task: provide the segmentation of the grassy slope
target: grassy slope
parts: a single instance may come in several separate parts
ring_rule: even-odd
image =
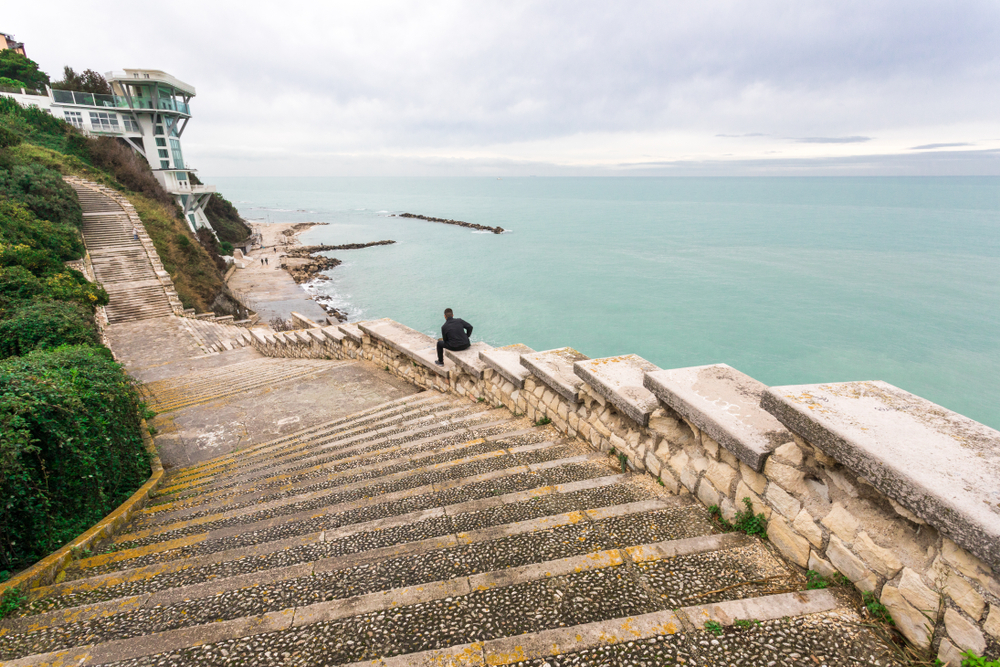
[[[94,181],[123,192],[134,205],[156,248],[165,269],[170,273],[181,300],[186,307],[192,307],[201,312],[211,310],[210,306],[223,289],[222,277],[208,253],[198,242],[185,223],[165,205],[140,194],[128,190],[119,184],[111,175],[88,164],[76,155],[68,154],[40,144],[58,145],[57,141],[50,140],[36,144],[25,143],[12,149],[19,152],[26,160],[36,161],[63,174],[75,175]],[[179,237],[187,237],[188,243],[180,242]]]

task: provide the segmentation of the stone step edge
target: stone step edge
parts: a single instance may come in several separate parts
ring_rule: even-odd
[[[596,522],[611,518],[672,509],[680,510],[697,505],[692,495],[682,495],[641,501],[582,511],[576,511],[483,528],[465,533],[457,533],[379,548],[324,560],[340,559],[351,564],[362,564],[399,556],[417,554],[455,546],[479,543],[521,534],[541,531],[581,522]],[[325,531],[183,559],[169,561],[82,578],[33,589],[29,593],[31,601],[46,597],[88,591],[151,578],[164,574],[246,558],[264,556],[284,550],[339,538],[332,536],[328,539]]]
[[[389,424],[377,429],[348,434],[343,432],[325,440],[326,435],[302,441],[291,448],[274,456],[260,459],[246,466],[231,471],[234,479],[245,479],[254,473],[271,471],[278,472],[334,452],[344,452],[363,447],[383,439],[393,440],[407,435],[416,434],[429,429],[460,423],[488,416],[491,411],[471,410],[471,406],[458,406],[437,412],[419,410],[406,415],[407,420]],[[454,415],[453,419],[445,419],[435,424],[434,420]],[[511,421],[507,419],[499,421]]]
[[[305,478],[308,474],[325,470],[333,462],[326,462],[282,472],[270,469],[263,469],[264,474],[254,477],[248,475],[234,476],[231,481],[224,486],[210,487],[192,495],[179,498],[171,503],[180,503],[183,508],[193,507],[219,501],[223,497],[228,502],[233,488],[243,483],[253,482],[253,486],[247,489],[254,493],[254,489],[263,490],[270,489],[279,482],[286,482],[280,490],[290,490],[314,484],[324,480],[335,478],[340,473],[331,473],[325,477]],[[402,443],[410,447],[452,437],[472,436],[479,430],[508,423],[513,420],[505,419],[468,426],[461,426],[455,430],[431,435],[424,438]],[[388,445],[404,437],[433,429],[418,429],[394,435],[383,444]],[[372,442],[362,442],[353,447],[346,447],[339,453],[346,453],[369,446]]]
[[[430,392],[421,392],[377,406],[374,408],[305,429],[240,450],[239,455],[233,454],[225,454],[196,465],[187,467],[178,472],[172,479],[179,479],[194,473],[234,463],[238,463],[248,456],[256,457],[264,448],[279,446],[325,429],[333,429],[358,420],[369,418],[381,412],[391,412],[395,409],[403,409],[410,404],[406,399],[413,399],[412,404],[425,404],[429,402],[448,402],[444,394],[430,394]],[[429,399],[446,399],[434,401]]]
[[[424,441],[445,438],[450,434],[459,435],[489,425],[499,425],[517,421],[509,417],[494,419],[493,410],[469,412],[467,408],[460,407],[424,416],[385,430],[384,433],[371,432],[318,444],[314,451],[300,452],[298,457],[275,461],[275,465],[260,465],[250,469],[235,478],[244,481],[260,479],[251,475],[258,473],[268,474],[294,472],[302,467],[314,469],[323,467],[328,464],[308,464],[317,459],[332,455],[342,455],[374,445],[383,445],[386,449],[411,447],[415,441],[404,439],[444,428],[454,427],[454,430],[429,435],[418,439]],[[405,427],[412,427],[405,430],[398,430]],[[490,421],[475,422],[486,419]]]
[[[157,401],[150,404],[159,414],[171,412],[184,408],[202,404],[263,386],[295,379],[300,379],[313,375],[325,372],[350,363],[349,361],[330,361],[330,365],[323,367],[299,367],[297,373],[283,374],[270,374],[263,378],[254,378],[249,384],[232,386],[217,394],[195,396],[185,401],[164,403]]]
[[[195,519],[177,521],[166,524],[158,524],[135,532],[117,535],[116,542],[128,542],[158,535],[176,530],[276,509],[288,505],[316,500],[356,488],[364,488],[370,480],[364,480],[356,483],[282,498],[265,503],[260,503],[224,512],[202,516]],[[391,502],[423,493],[432,493],[480,481],[477,474],[438,484],[430,484],[357,501],[352,501],[329,506],[330,512],[337,513],[371,505]],[[513,466],[496,472],[506,473],[497,477],[542,470],[559,465],[589,461],[606,461],[607,457],[591,452],[576,456],[539,463]],[[484,439],[476,439],[453,448],[460,449],[483,443]],[[511,449],[500,449],[496,452],[511,454]],[[469,462],[476,457],[466,457],[457,461]],[[382,483],[387,476],[372,478]],[[487,452],[476,456],[486,456],[495,452]],[[403,457],[394,461],[404,461],[411,457]],[[440,451],[446,451],[452,448],[445,448]],[[415,471],[402,471],[410,474]]]
[[[247,502],[277,493],[291,491],[334,479],[340,473],[331,473],[324,477],[308,478],[291,482],[279,487],[273,487],[261,490],[252,487],[245,493],[220,498],[216,497],[223,489],[206,495],[208,502],[190,504],[190,501],[199,498],[199,496],[174,501],[163,505],[181,504],[179,508],[169,509],[171,513],[186,514],[228,505],[237,500]],[[466,446],[476,440],[500,443],[505,439],[524,432],[522,431],[514,431],[507,433],[475,438],[453,445],[455,448]],[[409,443],[411,445],[424,444],[456,435],[470,435],[476,432],[474,428],[454,433],[442,434]],[[520,452],[530,451],[530,447],[550,446],[554,441],[545,441],[531,445],[522,445],[508,450],[514,449]],[[298,476],[283,475],[282,477],[293,479]],[[561,439],[554,444],[560,445],[565,441]],[[322,465],[310,469],[315,470],[322,469]],[[347,488],[353,485],[345,485],[341,488]],[[447,448],[440,448],[439,452]]]
[[[385,439],[387,444],[401,438],[428,430],[475,419],[485,415],[489,411],[478,411],[430,426],[426,425],[416,429],[400,430],[408,426],[423,424],[438,417],[468,410],[462,406],[435,413],[421,413],[409,421],[391,425],[382,428],[345,437],[334,437],[324,441],[308,440],[294,446],[293,453],[297,451],[299,456],[293,459],[283,460],[280,456],[264,458],[247,466],[229,470],[227,476],[223,478],[216,474],[193,478],[189,481],[174,483],[167,487],[167,493],[176,493],[180,490],[193,490],[201,489],[205,492],[209,492],[230,486],[237,482],[261,479],[251,476],[256,473],[279,472],[287,470],[290,465],[296,465],[326,455],[340,451],[349,451],[366,446],[372,442]],[[212,485],[220,480],[225,481],[225,486],[219,487]],[[313,451],[299,451],[309,446],[313,446]],[[328,447],[317,447],[325,443],[329,443]],[[333,445],[341,445],[331,452]]]
[[[468,595],[474,591],[511,586],[581,572],[619,566],[627,561],[638,562],[733,549],[755,543],[754,539],[742,534],[728,533],[659,542],[605,550],[482,573],[371,593],[298,607],[288,608],[295,611],[293,625],[299,626],[455,596]],[[268,572],[276,575],[265,579],[245,575],[73,608],[69,608],[0,624],[0,636],[13,633],[29,633],[78,622],[84,622],[138,609],[172,605],[182,601],[202,599],[226,592],[255,585],[273,583],[342,569],[329,562],[337,558],[312,563],[295,565]],[[637,560],[633,558],[633,553],[641,557]]]
[[[248,461],[234,461],[226,467],[209,469],[185,475],[174,475],[168,481],[172,487],[192,488],[209,483],[224,474],[232,475],[236,473],[243,474],[264,467],[264,464],[279,462],[283,455],[290,455],[310,446],[320,439],[330,436],[335,440],[341,440],[358,434],[358,429],[379,425],[378,427],[359,433],[375,432],[394,425],[398,426],[407,419],[415,419],[423,415],[427,418],[440,413],[427,409],[427,405],[411,410],[394,414],[376,420],[372,423],[345,428],[341,424],[329,430],[308,435],[292,438],[278,446],[269,449],[265,452],[260,452]],[[448,403],[432,403],[431,406],[442,406]]]
[[[323,360],[302,359],[282,360],[287,363],[276,363],[272,360],[266,358],[262,360],[253,360],[211,370],[216,372],[205,376],[180,375],[143,384],[142,391],[145,395],[156,398],[162,402],[173,401],[176,396],[190,393],[206,387],[214,387],[223,382],[230,382],[233,378],[250,380],[260,376],[272,376],[283,371],[301,371],[325,368],[327,363]]]
[[[420,665],[484,665],[496,666],[579,651],[596,646],[619,644],[687,631],[703,630],[705,621],[713,620],[723,626],[732,625],[738,618],[765,621],[831,611],[842,606],[830,590],[820,589],[772,595],[662,611],[462,645],[424,652],[351,663],[351,667],[366,665],[393,667]],[[290,629],[342,618],[467,594],[473,589],[472,580],[489,581],[494,572],[482,575],[410,587],[224,621],[177,629],[150,635],[26,657],[5,663],[5,667],[38,667],[42,665],[94,665],[155,655],[184,648]],[[499,571],[503,585],[513,585],[519,578],[509,571]],[[595,559],[593,569],[618,564],[609,559]],[[552,568],[554,577],[570,573]],[[532,565],[522,569],[539,571],[539,566]],[[551,567],[555,561],[542,565]]]
[[[683,631],[703,630],[703,625],[697,626],[691,622],[691,614],[699,615],[704,607],[686,607],[673,611],[662,611],[638,616],[621,618],[485,641],[453,646],[448,648],[349,663],[340,667],[500,667],[526,661],[543,659],[605,646],[646,640]],[[803,592],[778,594],[711,605],[714,616],[707,620],[714,620],[722,626],[730,626],[738,618],[766,621],[832,611],[841,606],[829,590],[809,590]]]
[[[205,476],[230,472],[244,464],[246,460],[253,461],[276,450],[280,451],[290,445],[295,445],[303,439],[309,439],[319,433],[327,434],[343,432],[389,419],[411,410],[415,406],[425,406],[429,403],[426,399],[418,402],[397,404],[371,412],[367,411],[348,418],[335,420],[306,429],[293,432],[281,437],[258,444],[236,453],[224,455],[197,465],[185,468],[172,475],[169,482],[178,483]]]
[[[569,483],[496,496],[384,518],[374,521],[348,525],[324,532],[337,534],[337,538],[346,537],[362,532],[404,525],[408,523],[478,511],[505,504],[515,504],[535,497],[566,493],[612,485],[627,478],[626,474],[618,474]],[[73,570],[84,570],[103,565],[116,563],[154,554],[166,554],[177,549],[245,533],[252,529],[258,531],[303,520],[332,514],[328,507],[321,510],[309,510],[300,514],[274,518],[246,525],[238,525],[182,537],[106,554],[102,554],[78,560],[73,565]]]

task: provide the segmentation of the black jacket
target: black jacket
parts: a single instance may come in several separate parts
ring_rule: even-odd
[[[472,325],[459,318],[452,317],[445,322],[441,329],[444,346],[449,349],[457,350],[466,349],[471,345],[469,337],[473,330]]]

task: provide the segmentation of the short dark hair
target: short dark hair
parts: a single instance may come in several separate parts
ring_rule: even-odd
[[[453,310],[450,308],[446,308],[444,312],[445,318],[449,318],[453,316]]]

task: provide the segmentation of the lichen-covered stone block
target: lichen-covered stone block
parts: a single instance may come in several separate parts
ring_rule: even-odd
[[[656,371],[645,374],[644,385],[663,402],[755,470],[760,472],[768,455],[777,447],[792,440],[792,436],[780,422],[759,406],[767,386],[725,364],[714,365]]]
[[[519,362],[548,387],[574,404],[580,403],[580,390],[584,381],[574,373],[573,366],[576,362],[588,360],[587,356],[569,347],[565,347],[546,351],[522,355]]]
[[[1000,477],[1000,432],[886,383],[877,381],[779,387],[767,390],[761,404],[791,430],[868,481],[875,488],[995,568],[1000,567],[1000,493],[997,481]]]
[[[533,349],[521,344],[515,344],[507,346],[485,350],[481,350],[479,354],[480,358],[487,366],[513,385],[517,389],[525,389],[526,380],[530,377],[530,371],[521,365],[520,361],[521,355],[535,353]],[[529,391],[535,388],[530,386]]]
[[[461,351],[445,350],[444,356],[453,362],[466,373],[477,379],[482,379],[483,370],[486,368],[485,362],[480,359],[480,353],[485,351],[487,352],[495,348],[483,342],[477,342],[472,344],[469,348]]]
[[[659,406],[656,396],[642,385],[645,373],[660,370],[658,367],[635,354],[621,356],[578,361],[573,364],[573,372],[588,384],[592,391],[609,401],[623,414],[642,426],[647,426],[650,416]]]

